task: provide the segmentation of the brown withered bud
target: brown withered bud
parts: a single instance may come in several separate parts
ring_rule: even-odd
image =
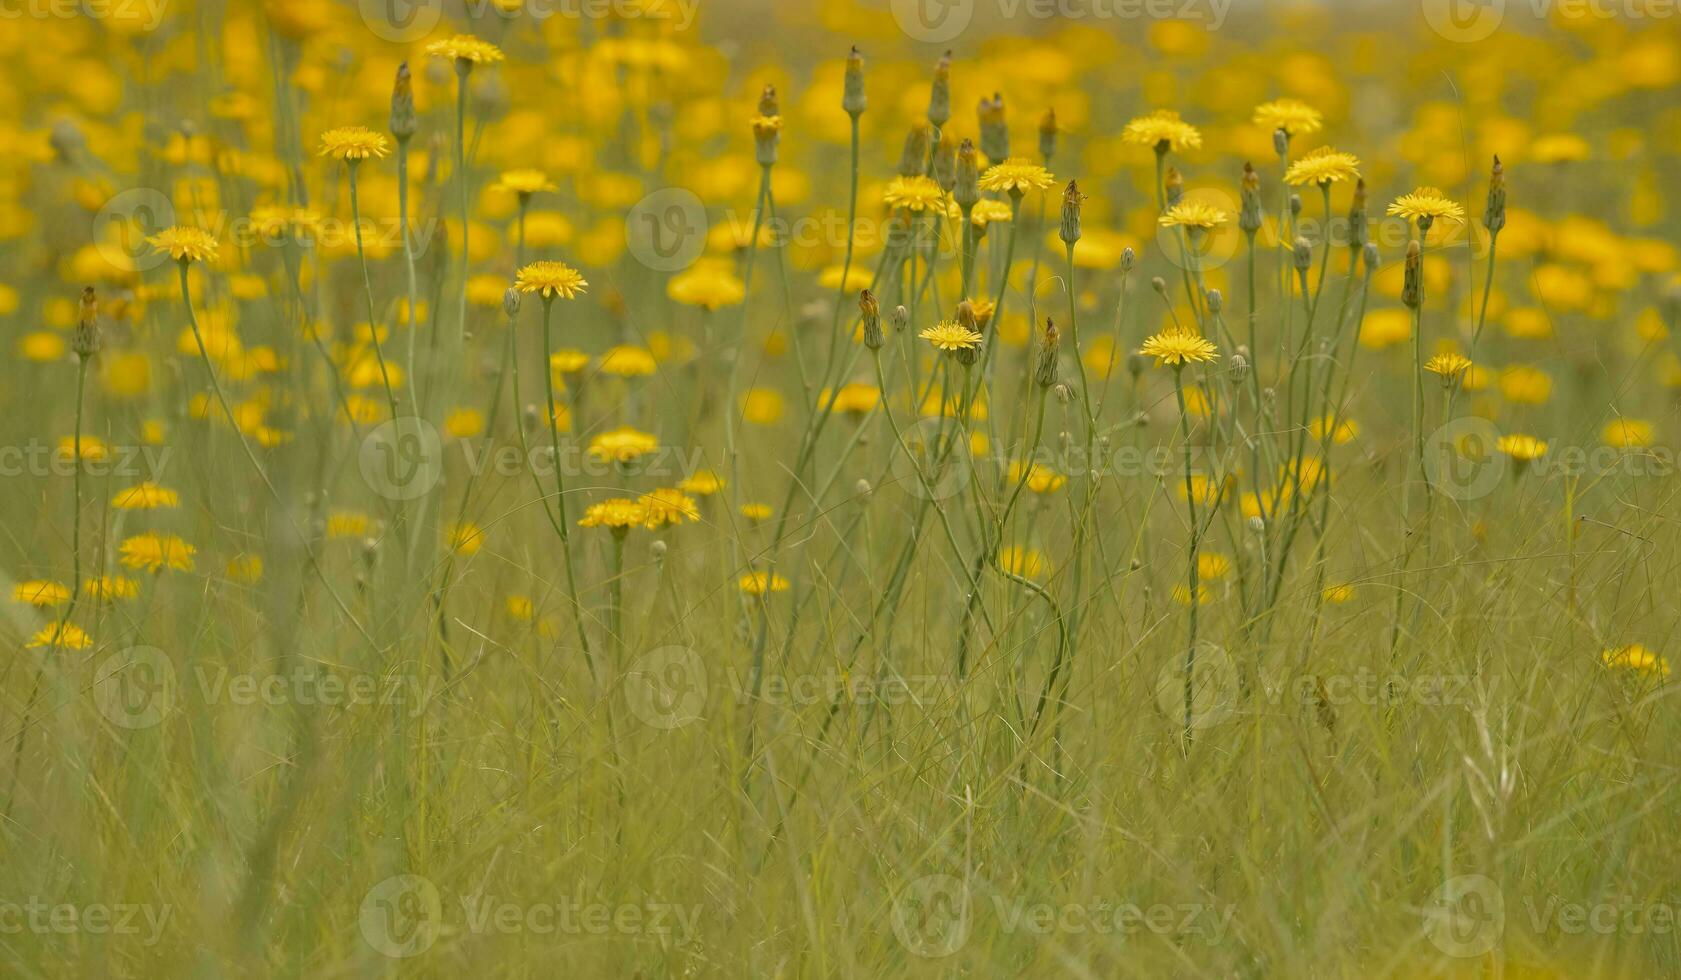
[[[1058,364],[1060,340],[1059,333],[1052,319],[1047,317],[1036,359],[1035,380],[1041,389],[1049,388],[1056,384],[1058,379]]]
[[[1497,154],[1493,159],[1487,202],[1485,210],[1484,222],[1491,235],[1497,235],[1506,225],[1506,192],[1504,180],[1504,167]]]
[[[1077,243],[1081,237],[1082,206],[1085,196],[1080,192],[1076,180],[1070,180],[1065,189],[1062,206],[1060,236],[1063,242],[1071,246]]]
[[[880,349],[884,343],[879,302],[873,293],[868,288],[861,291],[859,304],[863,322],[863,337],[865,345],[872,351]]]
[[[101,343],[96,295],[93,286],[86,286],[82,294],[78,324],[73,339],[72,347],[78,358],[84,361],[90,358],[99,350]]]

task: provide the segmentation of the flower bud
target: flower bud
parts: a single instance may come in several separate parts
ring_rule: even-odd
[[[1491,235],[1496,235],[1506,226],[1506,191],[1504,181],[1504,168],[1497,154],[1493,161],[1484,222]]]
[[[1367,276],[1374,275],[1378,270],[1380,259],[1380,254],[1376,243],[1367,242],[1363,249],[1362,261]]]
[[[761,96],[757,115],[752,122],[752,126],[756,147],[757,162],[764,167],[772,166],[777,161],[778,147],[780,140],[781,123],[779,103],[774,86],[766,85]]]
[[[1169,208],[1175,207],[1183,200],[1184,192],[1184,183],[1183,178],[1176,168],[1169,166],[1166,171],[1164,183],[1164,190],[1166,203]]]
[[[956,183],[956,160],[957,150],[949,140],[943,140],[934,146],[932,175],[939,187],[946,193],[953,193]]]
[[[874,294],[868,288],[861,291],[859,303],[863,324],[863,337],[865,345],[872,351],[879,350],[884,343],[879,304]]]
[[[1001,162],[1009,157],[1009,139],[1006,121],[1005,106],[1001,93],[995,93],[991,100],[982,97],[979,105],[978,116],[982,152],[993,162]]]
[[[1123,248],[1120,265],[1121,272],[1128,275],[1134,268],[1136,261],[1136,251],[1130,246]]]
[[[844,111],[855,119],[867,110],[868,102],[865,90],[864,61],[858,48],[853,46],[846,62],[842,106]]]
[[[1039,149],[1042,158],[1048,161],[1054,156],[1057,142],[1058,128],[1055,111],[1052,107],[1046,111],[1039,124]]]
[[[932,129],[926,123],[916,123],[907,135],[897,173],[904,177],[914,177],[925,173],[932,137]]]
[[[1365,180],[1360,178],[1356,183],[1347,220],[1349,232],[1348,242],[1350,249],[1358,251],[1363,248],[1369,239],[1366,206],[1367,198]]]
[[[1294,266],[1298,272],[1306,272],[1312,265],[1312,247],[1310,242],[1302,237],[1297,237],[1293,244],[1293,260]]]
[[[1287,155],[1289,147],[1289,133],[1282,129],[1276,129],[1273,135],[1273,143],[1275,152],[1281,159]]]
[[[1066,187],[1062,205],[1060,237],[1067,245],[1073,245],[1081,239],[1082,204],[1085,198],[1080,192],[1076,180],[1070,180]]]
[[[1402,301],[1408,308],[1416,310],[1422,305],[1422,261],[1421,248],[1417,240],[1409,242],[1404,269],[1404,278],[1402,294]]]
[[[1231,378],[1235,382],[1240,383],[1246,380],[1249,369],[1249,360],[1241,351],[1232,355],[1227,362]]]
[[[72,347],[78,358],[84,361],[90,358],[100,349],[101,342],[95,289],[91,286],[86,286],[82,294],[78,324],[73,339]]]
[[[1293,222],[1298,219],[1303,209],[1303,203],[1299,194],[1291,194],[1289,200],[1290,214]]]
[[[1210,313],[1216,315],[1222,312],[1223,308],[1223,295],[1219,289],[1209,289],[1206,296],[1207,308]]]
[[[1036,361],[1035,381],[1042,388],[1049,388],[1056,384],[1058,379],[1058,360],[1060,340],[1058,331],[1051,318],[1047,317],[1045,329],[1040,344]]]
[[[517,317],[521,306],[521,294],[516,288],[510,287],[503,294],[503,309],[506,316],[511,320]]]
[[[896,333],[901,332],[907,328],[909,323],[909,315],[908,311],[904,305],[898,305],[893,312],[890,321],[891,325]]]
[[[951,63],[951,52],[947,51],[936,65],[927,113],[928,120],[935,128],[942,128],[951,119],[951,96],[950,85]]]
[[[1238,223],[1241,230],[1252,236],[1262,227],[1263,221],[1259,176],[1250,163],[1246,162],[1240,188],[1241,203]]]
[[[397,70],[391,101],[389,127],[394,137],[400,142],[406,142],[417,130],[416,112],[412,87],[412,77],[406,61],[400,64]]]

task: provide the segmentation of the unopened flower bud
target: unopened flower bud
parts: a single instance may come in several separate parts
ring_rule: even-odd
[[[872,486],[869,480],[860,478],[855,485],[855,494],[859,497],[868,497],[872,492]]]
[[[1048,162],[1054,155],[1057,143],[1058,127],[1054,107],[1046,111],[1039,124],[1039,149],[1042,157]]]
[[[1294,265],[1298,272],[1306,272],[1312,265],[1312,247],[1310,242],[1302,237],[1297,237],[1293,244],[1293,259]]]
[[[1136,252],[1131,246],[1127,246],[1123,250],[1120,263],[1120,269],[1123,274],[1129,274],[1134,268],[1136,261]]]
[[[926,123],[916,123],[907,135],[897,173],[904,177],[920,176],[925,173],[932,139],[932,130]]]
[[[401,63],[397,69],[390,108],[389,128],[395,138],[400,142],[406,142],[417,130],[416,112],[412,87],[412,77],[406,61]]]
[[[1240,383],[1247,379],[1249,368],[1249,360],[1241,351],[1232,355],[1228,362],[1229,371],[1234,382]]]
[[[1252,236],[1263,226],[1263,214],[1260,193],[1260,181],[1259,176],[1250,163],[1246,162],[1240,188],[1241,203],[1238,223],[1241,230]]]
[[[935,69],[927,113],[928,120],[937,128],[944,127],[951,117],[951,96],[950,85],[951,63],[951,52],[948,51],[937,64]]]
[[[1497,154],[1493,160],[1484,222],[1491,235],[1497,235],[1506,226],[1506,191],[1504,181],[1504,168]]]
[[[663,560],[667,552],[667,545],[665,541],[661,540],[656,540],[651,544],[650,549],[651,554],[656,562]]]
[[[1273,135],[1273,143],[1275,152],[1281,159],[1287,155],[1289,147],[1289,136],[1288,132],[1282,129],[1276,129]]]
[[[1367,242],[1363,249],[1362,262],[1367,276],[1375,275],[1380,261],[1380,254],[1376,243]]]
[[[101,343],[96,294],[92,285],[84,288],[81,300],[78,324],[74,335],[72,347],[78,358],[85,361],[99,351]]]
[[[908,311],[904,305],[899,305],[893,310],[890,321],[891,325],[896,333],[901,332],[906,329],[909,323],[909,315]]]
[[[1291,194],[1289,200],[1289,205],[1292,221],[1298,220],[1303,208],[1303,203],[1299,194]]]
[[[1162,277],[1157,276],[1151,278],[1151,285],[1155,292],[1165,297],[1167,294],[1167,289],[1165,281]]]
[[[868,102],[865,90],[864,67],[864,60],[858,48],[854,45],[846,61],[842,106],[844,111],[855,119],[867,110]]]
[[[511,320],[517,317],[521,304],[521,294],[516,288],[510,287],[504,292],[502,305],[505,315]]]
[[[1047,318],[1038,353],[1035,374],[1035,381],[1042,388],[1049,388],[1057,383],[1060,337],[1053,321]]]
[[[1009,157],[1009,142],[1004,101],[1000,93],[995,93],[990,100],[983,98],[980,102],[978,110],[978,121],[980,132],[981,150],[992,162],[1001,162]]]
[[[872,351],[879,350],[884,343],[879,304],[878,300],[870,290],[865,289],[861,291],[859,303],[863,322],[863,339],[866,346]]]
[[[1067,245],[1073,245],[1081,239],[1082,204],[1085,198],[1080,192],[1076,180],[1070,180],[1065,189],[1062,207],[1060,237]]]
[[[779,101],[774,86],[766,85],[762,93],[758,108],[758,115],[754,118],[752,126],[756,147],[757,162],[764,167],[772,166],[777,159],[781,128]]]
[[[1167,169],[1164,181],[1164,188],[1166,204],[1170,208],[1177,206],[1183,200],[1184,192],[1184,183],[1183,178],[1176,168],[1170,166]]]
[[[950,141],[943,140],[934,147],[932,174],[935,181],[942,191],[949,194],[954,192],[956,183],[956,160],[957,150]]]
[[[1402,301],[1410,309],[1418,309],[1422,303],[1422,261],[1421,248],[1417,240],[1410,241],[1405,261]]]
[[[972,208],[980,200],[978,152],[972,140],[965,138],[956,152],[956,170],[953,196],[956,203],[965,210]]]
[[[1220,290],[1216,289],[1208,290],[1206,298],[1208,311],[1212,314],[1218,314],[1222,312],[1223,308],[1223,296]]]

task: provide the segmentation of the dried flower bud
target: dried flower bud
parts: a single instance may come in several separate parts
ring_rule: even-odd
[[[417,130],[416,114],[412,86],[412,78],[406,60],[397,69],[391,102],[389,128],[395,138],[400,142],[406,142]]]
[[[1039,124],[1039,148],[1042,158],[1048,162],[1054,155],[1059,131],[1054,107],[1046,111]]]
[[[933,177],[942,190],[947,193],[953,193],[957,181],[956,168],[957,148],[948,140],[943,140],[935,146],[933,157]]]
[[[853,46],[846,62],[842,106],[844,111],[855,119],[867,110],[868,102],[865,90],[864,61],[858,48]]]
[[[947,51],[937,64],[934,73],[927,115],[928,120],[937,128],[944,127],[951,117],[951,96],[950,85],[951,63],[951,52]]]
[[[1239,227],[1251,237],[1263,226],[1263,214],[1260,193],[1260,181],[1259,176],[1250,163],[1246,162],[1240,188],[1240,200]]]
[[[1166,204],[1170,208],[1176,206],[1183,200],[1184,192],[1184,183],[1183,178],[1176,168],[1169,166],[1166,171],[1164,182],[1164,188]]]
[[[96,295],[93,286],[86,286],[82,294],[78,324],[74,335],[72,347],[77,356],[84,361],[91,357],[99,350],[101,343]]]
[[[1051,318],[1047,317],[1045,329],[1041,341],[1036,362],[1035,381],[1042,388],[1048,388],[1056,384],[1058,379],[1059,334]]]
[[[1086,197],[1080,193],[1076,180],[1070,180],[1065,189],[1062,207],[1060,237],[1067,245],[1073,245],[1081,239],[1082,204]]]
[[[1497,235],[1506,225],[1506,194],[1503,165],[1497,154],[1493,160],[1484,222],[1491,235]]]
[[[992,99],[981,98],[978,110],[978,122],[980,131],[981,149],[991,162],[1000,162],[1009,157],[1009,140],[1004,102],[1001,93],[995,93]]]
[[[1422,303],[1422,257],[1421,248],[1417,240],[1409,242],[1404,269],[1404,280],[1401,300],[1410,309],[1418,309]]]
[[[865,345],[872,351],[879,350],[884,343],[879,304],[878,300],[869,289],[861,290],[859,304],[863,322],[863,337]]]
[[[972,140],[965,138],[956,152],[956,169],[953,196],[956,203],[965,210],[972,208],[981,198],[979,183],[979,162],[977,150]]]
[[[925,173],[933,134],[931,129],[926,123],[916,123],[907,135],[897,173],[904,177],[919,176]]]

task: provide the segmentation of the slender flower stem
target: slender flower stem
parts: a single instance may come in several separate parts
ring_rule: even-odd
[[[1174,369],[1175,389],[1181,424],[1181,435],[1184,442],[1185,473],[1184,478],[1189,524],[1188,566],[1189,594],[1188,637],[1185,660],[1184,717],[1184,739],[1188,744],[1193,738],[1194,697],[1194,677],[1198,624],[1199,590],[1199,555],[1201,531],[1197,518],[1196,497],[1192,475],[1193,456],[1189,418],[1182,377],[1183,365]]]
[[[544,350],[543,371],[547,401],[547,412],[556,488],[556,516],[553,522],[560,539],[566,576],[567,595],[573,609],[578,639],[592,677],[596,678],[596,669],[584,622],[584,613],[577,586],[576,570],[571,544],[563,461],[560,452],[559,435],[552,365],[553,352],[552,337],[552,319],[553,297],[545,296],[543,307],[543,326]]]

